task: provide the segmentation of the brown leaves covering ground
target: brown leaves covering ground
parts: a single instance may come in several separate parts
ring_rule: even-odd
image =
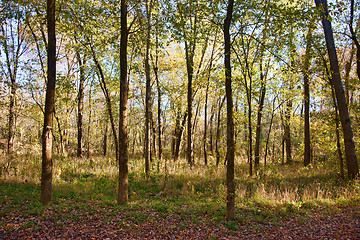
[[[93,202],[83,204],[80,208],[74,207],[61,209],[53,206],[35,213],[19,210],[6,214],[0,214],[0,239],[360,239],[360,207],[357,203],[353,205],[333,208],[325,207],[314,209],[308,209],[300,214],[295,214],[291,217],[279,217],[274,221],[262,221],[248,220],[246,216],[242,216],[242,221],[229,222],[225,220],[221,221],[215,219],[209,215],[198,216],[192,215],[185,215],[180,212],[158,211],[154,209],[136,206],[134,209],[128,208],[123,209],[112,206],[103,206]],[[9,201],[0,203],[0,213],[6,204],[13,204]]]

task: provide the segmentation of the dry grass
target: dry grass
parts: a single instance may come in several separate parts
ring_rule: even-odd
[[[317,201],[328,202],[334,202],[346,199],[359,199],[360,187],[359,181],[346,181],[342,179],[327,164],[304,168],[300,163],[295,163],[289,166],[275,165],[268,167],[256,176],[249,177],[247,164],[243,162],[236,162],[236,180],[237,184],[236,199],[239,205],[250,202],[256,202],[274,205],[287,203],[298,204]],[[151,196],[160,196],[166,198],[176,198],[180,197],[196,201],[203,200],[212,201],[218,203],[224,203],[226,190],[225,181],[226,170],[223,165],[215,166],[211,164],[207,166],[200,164],[190,168],[183,158],[177,162],[170,160],[160,162],[152,161],[152,171],[150,179],[145,179],[143,159],[131,159],[129,163],[130,183],[131,192],[133,200],[139,200]],[[117,163],[113,157],[97,156],[89,159],[70,157],[54,157],[54,185],[65,186],[85,181],[89,186],[89,193],[97,180],[108,182],[109,188],[116,188],[117,170]],[[41,171],[41,156],[27,154],[10,157],[1,154],[1,165],[11,167],[1,169],[1,178],[32,182],[38,184]],[[108,198],[116,197],[113,193]],[[211,158],[210,163],[215,161]],[[76,185],[74,189],[80,186]]]

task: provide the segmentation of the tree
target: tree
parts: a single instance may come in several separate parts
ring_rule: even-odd
[[[13,3],[4,8],[9,12],[9,16],[0,25],[0,44],[4,52],[5,56],[5,68],[1,69],[4,74],[9,81],[7,81],[10,88],[9,105],[8,123],[7,130],[7,152],[10,153],[13,151],[16,113],[16,94],[18,87],[17,78],[19,70],[21,63],[21,56],[25,53],[27,49],[26,36],[25,32],[26,28],[23,24],[23,18],[19,3]],[[0,64],[1,68],[3,68],[3,64]]]
[[[42,163],[41,186],[41,192],[40,199],[42,204],[47,205],[51,203],[52,197],[52,167],[53,163],[52,158],[52,150],[53,138],[52,136],[53,132],[52,128],[53,124],[54,106],[55,91],[56,73],[56,46],[55,23],[55,0],[47,0],[47,17],[48,39],[48,48],[47,52],[48,58],[48,67],[47,76],[48,74],[46,93],[45,107],[44,124],[42,138]]]
[[[357,61],[356,59],[357,69],[357,73],[359,80],[360,78],[360,44],[357,38],[356,33],[354,30],[353,26],[354,16],[354,0],[351,0],[350,14],[350,18],[349,27],[350,28],[351,38],[356,47],[356,53]]]
[[[339,68],[338,60],[335,46],[334,41],[332,28],[326,0],[315,0],[315,4],[319,10],[322,22],[328,54],[330,62],[331,80],[335,90],[335,93],[343,132],[345,149],[345,153],[348,172],[348,176],[352,179],[358,176],[359,172],[358,165],[353,137],[353,130],[352,128],[346,101],[344,90],[341,79]]]
[[[233,111],[232,86],[231,88],[231,49],[230,28],[233,10],[234,0],[228,0],[227,13],[224,23],[224,48],[225,52],[224,56],[225,74],[226,99],[227,103],[227,152],[226,156],[227,160],[227,172],[226,176],[227,192],[227,218],[232,221],[235,217],[235,192],[234,169],[234,157],[235,149],[234,134]]]
[[[127,0],[121,0],[121,32],[120,55],[120,107],[119,130],[119,157],[118,161],[119,167],[118,200],[118,204],[121,205],[127,204],[128,198],[128,147],[127,124],[127,110],[128,92],[127,69],[127,47],[128,41],[127,10]]]
[[[150,127],[152,111],[151,106],[152,108],[151,99],[151,88],[150,65],[150,61],[149,59],[150,55],[151,25],[151,21],[152,1],[150,0],[150,2],[146,0],[146,42],[145,65],[146,84],[145,109],[145,170],[146,176],[148,176],[150,171],[150,157],[151,159],[150,148],[151,144],[150,137]]]
[[[85,57],[82,59],[80,54],[81,53],[77,51],[76,55],[80,70],[79,79],[78,101],[78,114],[77,125],[78,129],[77,144],[77,157],[82,157],[82,146],[83,126],[83,117],[84,97],[84,92],[85,84],[84,86],[85,80],[85,66],[86,62]]]
[[[304,142],[304,166],[306,166],[310,164],[311,156],[310,135],[310,100],[309,79],[309,74],[311,57],[311,53],[312,29],[312,23],[310,23],[307,35],[306,36],[306,47],[304,59],[303,73],[304,87]]]

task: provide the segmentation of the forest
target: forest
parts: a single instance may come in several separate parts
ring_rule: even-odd
[[[350,0],[222,0],[46,0],[0,0],[0,239],[273,239],[360,239],[360,186],[358,165],[360,129],[360,1]]]

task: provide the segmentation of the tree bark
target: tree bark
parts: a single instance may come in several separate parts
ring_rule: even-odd
[[[221,110],[226,98],[226,96],[224,96],[221,101],[219,98],[219,107],[217,117],[217,126],[216,135],[215,146],[216,162],[216,166],[218,166],[220,162],[220,154],[219,150],[220,134],[221,128],[220,130],[221,116]]]
[[[209,78],[208,81],[206,88],[205,104],[204,109],[204,125],[203,142],[203,149],[204,159],[204,163],[206,166],[208,165],[207,152],[207,118],[208,99],[209,83]]]
[[[106,118],[105,123],[105,129],[103,141],[103,156],[105,157],[107,154],[107,146],[108,130],[108,122]]]
[[[350,56],[348,61],[346,62],[345,67],[345,78],[344,76],[345,84],[345,93],[346,101],[349,106],[350,102],[350,73],[353,60],[354,52],[355,48],[353,43],[351,50],[350,51]]]
[[[306,166],[310,164],[311,158],[310,125],[310,100],[309,79],[309,74],[311,57],[311,53],[312,31],[312,26],[311,22],[309,28],[306,38],[306,48],[305,55],[303,72],[304,88],[304,143],[304,166]]]
[[[96,56],[95,50],[94,49],[88,38],[88,40],[93,59],[96,66],[98,70],[98,76],[100,81],[100,85],[102,90],[105,97],[106,105],[109,115],[111,127],[112,128],[113,136],[115,144],[116,158],[117,160],[119,157],[119,140],[118,140],[114,117],[112,112],[112,108],[111,99],[107,86],[104,73],[103,72],[102,68]]]
[[[193,68],[193,58],[194,54],[190,49],[189,51],[187,42],[185,40],[186,56],[187,67],[188,79],[188,85],[187,100],[188,104],[187,109],[188,116],[187,133],[188,134],[187,139],[187,145],[186,158],[189,165],[192,166],[192,121],[191,123],[192,117],[192,88]]]
[[[270,123],[268,132],[265,146],[264,159],[264,167],[266,167],[267,163],[267,159],[268,151],[269,141],[272,128],[274,116],[275,114],[275,105],[276,97],[274,97],[272,105],[272,109]],[[274,144],[273,145],[274,147]],[[274,153],[273,154],[274,156]]]
[[[292,102],[291,96],[290,98],[289,96],[287,100],[286,100],[285,119],[284,124],[285,122],[284,129],[284,139],[286,151],[286,162],[287,164],[291,164],[292,162],[292,158],[291,149],[292,151],[291,142],[291,131],[290,127],[291,123]],[[292,90],[292,86],[290,86],[289,89],[290,92]],[[292,85],[291,82],[290,85]]]
[[[79,52],[76,53],[80,70],[79,83],[78,102],[78,113],[77,126],[78,130],[77,141],[77,157],[82,157],[82,148],[83,124],[83,117],[84,97],[84,91],[85,85],[84,87],[85,77],[85,58],[83,62],[82,60]]]
[[[48,39],[48,47],[47,51],[48,59],[48,69],[47,73],[48,77],[46,92],[45,107],[44,124],[42,138],[42,166],[41,183],[41,187],[40,200],[43,205],[49,205],[52,200],[52,167],[53,163],[52,154],[52,129],[53,123],[54,103],[55,93],[56,71],[56,46],[55,23],[55,0],[47,0],[47,17]]]
[[[263,60],[261,56],[260,63],[260,78],[261,84],[259,102],[258,110],[257,115],[256,134],[255,139],[255,146],[254,151],[255,159],[254,163],[255,171],[257,171],[259,167],[260,161],[260,144],[261,128],[261,124],[264,104],[266,92],[266,76],[264,76],[263,69]]]
[[[338,157],[339,163],[340,175],[343,179],[345,175],[344,173],[344,169],[343,156],[341,148],[340,138],[339,125],[339,120],[338,109],[335,96],[334,88],[331,84],[331,90],[335,113],[335,126],[336,140]]]
[[[353,131],[350,119],[343,87],[340,74],[338,60],[335,46],[334,41],[332,29],[326,0],[315,0],[316,5],[320,10],[321,16],[325,37],[330,63],[330,68],[332,76],[331,78],[335,91],[343,133],[344,139],[346,161],[347,165],[349,179],[353,179],[357,177],[359,173],[358,164],[357,160],[355,147],[353,139]]]
[[[128,147],[127,124],[127,110],[128,92],[127,69],[127,51],[128,37],[127,14],[127,0],[121,0],[121,32],[120,55],[120,108],[119,131],[119,157],[118,161],[119,165],[118,205],[123,205],[127,204],[128,200]]]
[[[234,169],[234,158],[235,148],[234,135],[233,112],[233,105],[231,79],[231,49],[230,28],[233,10],[234,0],[229,0],[228,2],[226,18],[224,22],[224,46],[225,54],[224,52],[225,78],[226,95],[227,105],[227,152],[226,156],[227,160],[227,172],[226,176],[227,194],[227,215],[226,215],[229,220],[233,220],[235,217],[235,192]]]
[[[354,10],[354,0],[351,0],[350,18],[349,28],[350,28],[351,37],[356,47],[356,58],[357,56],[356,62],[357,66],[356,70],[359,81],[360,79],[360,44],[357,38],[356,33],[354,30],[353,26]]]
[[[175,140],[174,157],[174,161],[177,161],[179,157],[181,141],[187,118],[188,115],[187,112],[183,115],[182,123],[176,126],[175,136]],[[181,121],[177,122],[180,123],[180,122]]]
[[[1,30],[3,37],[2,43],[5,55],[6,66],[9,79],[10,77],[9,87],[10,85],[9,114],[8,119],[7,140],[7,144],[6,149],[9,154],[13,152],[14,140],[14,131],[16,119],[15,113],[16,99],[16,93],[17,87],[16,82],[19,63],[20,57],[24,52],[21,51],[22,46],[25,39],[21,35],[20,29],[21,29],[20,23],[15,23],[17,25],[15,34],[12,25],[13,23],[9,23],[11,26],[9,32],[4,28],[4,25],[1,25]],[[18,41],[15,44],[15,39]],[[10,36],[7,35],[10,34]]]
[[[91,126],[92,118],[92,98],[91,94],[92,94],[91,84],[90,83],[89,94],[89,100],[88,98],[89,104],[88,106],[89,110],[88,126],[87,131],[87,158],[91,157],[90,156],[90,144],[91,140],[90,135]]]
[[[147,27],[146,30],[146,42],[145,65],[146,86],[145,107],[145,147],[144,151],[145,159],[145,172],[146,176],[149,176],[150,168],[150,163],[151,153],[150,155],[151,141],[150,132],[151,118],[150,114],[152,114],[151,109],[151,83],[150,70],[149,57],[150,53],[151,21],[151,8],[152,3],[150,0],[150,3],[146,0]]]

